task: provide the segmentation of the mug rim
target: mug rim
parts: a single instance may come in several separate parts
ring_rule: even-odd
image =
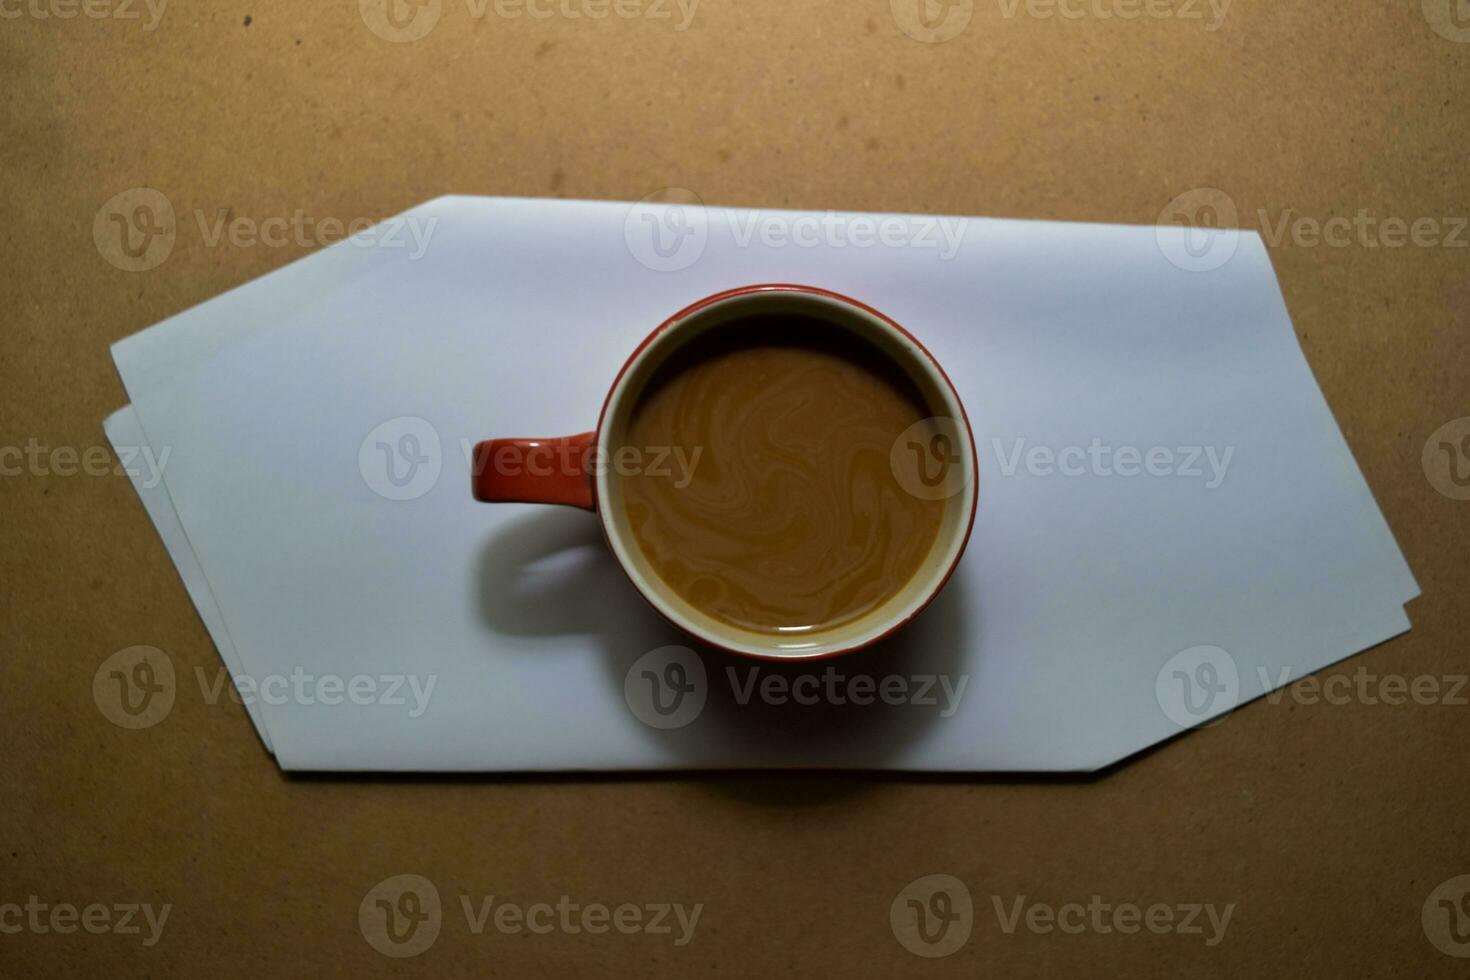
[[[661,337],[712,306],[742,297],[764,294],[783,294],[814,299],[856,311],[895,334],[914,349],[923,363],[932,370],[957,409],[969,450],[970,477],[963,490],[969,497],[968,513],[963,516],[963,531],[946,568],[910,609],[896,610],[894,619],[877,632],[848,642],[811,649],[767,649],[744,646],[680,615],[655,589],[644,585],[624,552],[637,547],[622,540],[630,535],[615,525],[609,504],[609,473],[605,469],[594,478],[598,518],[605,539],[619,566],[641,597],[667,621],[710,646],[740,656],[763,661],[812,661],[835,657],[870,647],[895,633],[923,612],[943,589],[953,575],[969,543],[978,506],[979,469],[972,428],[957,389],[935,356],[916,338],[892,318],[852,297],[822,287],[791,283],[758,283],[727,289],[699,299],[663,320],[627,357],[607,391],[592,440],[600,453],[611,450],[601,444],[608,433],[607,423],[616,401],[629,395],[623,383],[651,346]]]

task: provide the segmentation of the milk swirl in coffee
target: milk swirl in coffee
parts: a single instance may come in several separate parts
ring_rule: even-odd
[[[624,506],[635,538],[656,574],[687,602],[723,622],[763,633],[814,632],[847,623],[882,605],[917,573],[935,540],[947,503],[906,493],[890,467],[890,453],[898,436],[932,414],[915,385],[888,359],[850,331],[806,316],[769,314],[723,325],[677,352],[652,377],[632,411],[625,444],[669,450],[697,460],[691,478],[673,482],[666,474],[638,473],[622,477]]]

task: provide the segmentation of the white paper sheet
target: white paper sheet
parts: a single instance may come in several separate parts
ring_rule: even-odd
[[[832,766],[926,770],[1080,770],[1101,767],[1181,731],[1162,689],[1184,651],[1204,646],[1226,650],[1239,685],[1197,716],[1203,719],[1408,629],[1402,606],[1418,590],[1302,358],[1260,238],[1242,233],[1234,257],[1213,272],[1188,272],[1167,261],[1156,229],[968,219],[953,258],[940,248],[781,243],[759,231],[854,217],[708,210],[703,250],[687,269],[660,273],[638,239],[644,213],[625,204],[442,198],[395,220],[433,228],[427,250],[340,244],[124,341],[113,350],[142,427],[155,448],[171,447],[165,481],[184,539],[159,529],[186,578],[191,549],[209,587],[190,590],[203,615],[212,590],[221,623],[210,632],[253,678],[374,678],[372,701],[332,703],[312,690],[255,706],[284,769],[493,770]],[[945,365],[967,403],[981,453],[980,513],[968,555],[940,601],[884,650],[831,662],[839,678],[903,676],[912,695],[930,674],[965,688],[957,700],[931,684],[935,705],[740,704],[743,685],[771,674],[824,674],[828,665],[777,670],[702,652],[708,701],[682,728],[658,729],[642,721],[624,696],[629,669],[652,649],[688,642],[645,608],[602,548],[593,516],[565,510],[471,502],[465,446],[490,435],[557,435],[589,428],[621,359],[664,316],[699,296],[745,282],[807,281],[849,293],[889,313],[916,333]],[[1203,476],[1040,475],[1019,461],[1031,446],[1085,450],[1094,439],[1111,446],[1230,449],[1227,468],[1196,459]],[[438,479],[413,499],[387,500],[374,454],[406,432],[438,438]],[[397,677],[403,705],[384,693]]]
[[[129,473],[145,510],[176,567],[187,593],[194,604],[231,677],[249,676],[224,625],[208,583],[164,488],[151,480],[146,472],[140,469]],[[103,430],[120,458],[127,451],[148,445],[130,405],[107,417]],[[241,701],[265,747],[270,750],[269,733],[265,728],[256,702],[241,695]]]

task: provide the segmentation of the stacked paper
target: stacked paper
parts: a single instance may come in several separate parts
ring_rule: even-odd
[[[132,404],[106,421],[113,444],[168,452],[162,483],[134,482],[231,674],[240,675],[253,722],[283,769],[511,770],[841,767],[911,770],[1094,770],[1408,629],[1403,606],[1418,589],[1303,358],[1263,245],[1256,234],[976,219],[777,212],[612,203],[445,197],[121,341],[113,352]],[[763,281],[814,283],[861,299],[905,324],[944,364],[966,403],[980,451],[980,509],[966,559],[934,607],[882,648],[823,663],[776,667],[697,649],[644,605],[605,550],[594,515],[568,509],[472,502],[467,452],[482,437],[561,435],[592,428],[608,385],[628,352],[670,312],[722,288]],[[688,691],[659,688],[676,659],[692,680]]]

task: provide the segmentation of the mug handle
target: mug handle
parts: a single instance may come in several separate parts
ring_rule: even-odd
[[[589,510],[596,510],[594,476],[589,462],[597,439],[594,431],[560,438],[503,438],[480,441],[474,448],[471,473],[473,497],[480,502],[522,502],[566,505]]]

